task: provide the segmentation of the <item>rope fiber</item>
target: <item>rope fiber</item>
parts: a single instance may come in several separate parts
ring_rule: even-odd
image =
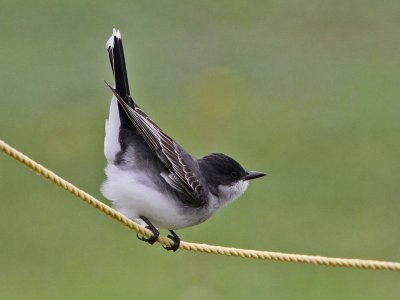
[[[400,262],[394,262],[371,260],[337,258],[320,256],[292,254],[276,252],[254,250],[226,247],[180,241],[180,249],[190,251],[229,256],[236,256],[264,260],[269,260],[329,266],[358,268],[360,269],[383,270],[400,271]],[[75,186],[46,168],[15,149],[0,139],[0,150],[37,173],[48,179],[55,184],[73,194],[105,214],[111,217],[140,234],[149,237],[152,235],[151,231],[134,222],[112,208],[101,202],[89,194]],[[168,238],[161,235],[158,239],[159,244],[170,246],[173,242]]]

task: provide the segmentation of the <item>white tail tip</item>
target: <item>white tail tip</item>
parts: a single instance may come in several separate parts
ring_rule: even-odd
[[[121,36],[120,31],[115,29],[116,28],[113,28],[113,32],[111,36],[107,41],[106,45],[106,49],[113,48],[114,44],[114,37],[118,38],[116,39],[121,39]]]

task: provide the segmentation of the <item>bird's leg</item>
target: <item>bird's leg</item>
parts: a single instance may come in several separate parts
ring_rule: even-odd
[[[138,239],[139,239],[152,245],[153,244],[156,242],[159,236],[159,232],[155,226],[145,217],[144,216],[140,216],[140,220],[141,219],[148,225],[145,227],[151,231],[153,235],[152,236],[148,238],[144,236],[139,236],[139,234],[137,234]]]
[[[178,235],[172,230],[170,230],[168,231],[172,234],[167,236],[169,238],[174,242],[171,246],[167,246],[163,245],[164,249],[171,251],[169,250],[171,250],[175,252],[179,247],[180,245],[180,239]]]

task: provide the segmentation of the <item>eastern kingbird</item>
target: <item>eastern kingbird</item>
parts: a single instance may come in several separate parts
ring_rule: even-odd
[[[110,200],[115,208],[123,214],[145,226],[154,234],[149,238],[137,236],[142,240],[152,244],[157,240],[159,233],[156,226],[169,230],[171,234],[167,236],[175,242],[172,246],[164,246],[165,249],[176,251],[179,247],[180,239],[173,230],[191,226],[204,222],[218,210],[238,197],[246,190],[249,180],[265,176],[263,172],[245,171],[241,165],[233,159],[221,153],[212,153],[200,159],[194,157],[160,129],[136,103],[130,94],[122,42],[119,30],[114,30],[106,45],[115,81],[115,87],[109,86],[113,94],[110,107],[109,117],[106,121],[105,130],[104,153],[108,162],[105,172],[107,177],[102,186],[102,194]]]

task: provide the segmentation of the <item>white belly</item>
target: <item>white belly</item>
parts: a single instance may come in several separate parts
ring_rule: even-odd
[[[190,215],[184,214],[181,209],[177,206],[176,201],[172,199],[168,193],[163,193],[153,186],[151,182],[143,183],[143,179],[146,178],[146,174],[135,174],[127,170],[119,169],[113,164],[109,164],[106,168],[107,179],[102,186],[102,194],[112,202],[114,208],[131,219],[143,224],[139,217],[144,216],[147,218],[156,226],[172,230],[187,227],[197,223]]]

